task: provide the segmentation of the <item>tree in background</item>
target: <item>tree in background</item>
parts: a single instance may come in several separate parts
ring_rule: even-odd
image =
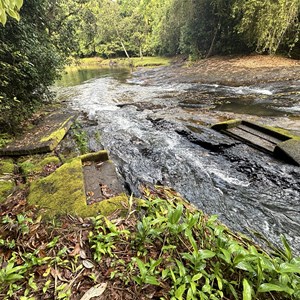
[[[19,18],[18,11],[23,4],[23,0],[0,0],[0,22],[6,26],[0,25],[0,129],[9,126],[11,129],[31,112],[43,99],[58,73],[69,56],[84,56],[99,55],[103,57],[156,55],[154,54],[169,55],[184,54],[193,59],[218,54],[243,53],[255,50],[259,52],[273,54],[279,51],[299,50],[299,30],[300,0],[176,0],[30,0],[26,0],[21,10],[21,19],[18,23]],[[7,14],[13,17],[7,20]]]
[[[276,53],[280,46],[286,47],[292,49],[298,41],[300,27],[299,22],[300,4],[300,0],[268,0],[264,1],[250,0],[237,0],[234,6],[234,13],[238,13],[242,14],[241,22],[237,26],[239,33],[243,34],[249,46],[255,46],[256,50],[261,53],[266,52],[270,54]]]

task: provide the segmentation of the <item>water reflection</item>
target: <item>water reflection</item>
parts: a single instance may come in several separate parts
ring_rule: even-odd
[[[56,86],[65,87],[73,86],[78,85],[88,80],[95,78],[99,78],[110,77],[121,82],[125,82],[130,76],[131,72],[129,68],[114,68],[94,66],[80,67],[67,67],[63,73],[60,80],[55,83]]]
[[[222,101],[218,101],[215,105],[215,106],[214,110],[221,111],[238,113],[239,114],[245,114],[259,116],[272,117],[286,116],[288,113],[279,109],[275,107],[269,102],[261,103],[254,101],[241,101],[241,99],[237,98],[227,98]]]

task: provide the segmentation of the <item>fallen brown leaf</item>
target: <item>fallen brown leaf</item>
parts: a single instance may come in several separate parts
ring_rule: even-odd
[[[105,291],[107,287],[107,283],[100,283],[102,284],[97,284],[97,285],[89,289],[80,300],[90,300],[91,298],[101,296]]]

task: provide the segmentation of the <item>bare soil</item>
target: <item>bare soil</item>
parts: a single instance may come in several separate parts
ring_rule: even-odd
[[[253,84],[263,82],[267,82],[293,80],[300,80],[300,61],[278,56],[251,55],[247,56],[238,56],[216,57],[200,60],[196,62],[188,64],[183,68],[179,76],[184,77],[186,82],[187,81],[210,83],[217,83],[231,85]]]

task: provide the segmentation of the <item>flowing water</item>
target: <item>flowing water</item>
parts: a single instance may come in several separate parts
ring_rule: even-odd
[[[280,82],[250,86],[224,86],[216,84],[204,84],[175,80],[161,68],[131,74],[128,70],[108,69],[98,70],[95,75],[73,76],[74,80],[66,75],[60,83],[59,97],[67,102],[71,108],[84,112],[97,124],[96,129],[100,133],[102,146],[108,150],[127,189],[138,196],[140,185],[149,184],[167,185],[175,189],[191,202],[207,213],[219,215],[220,220],[232,229],[246,233],[260,233],[277,245],[281,234],[285,234],[295,252],[300,253],[300,167],[289,165],[210,129],[207,125],[228,118],[244,118],[289,128],[299,134],[300,81]]]

